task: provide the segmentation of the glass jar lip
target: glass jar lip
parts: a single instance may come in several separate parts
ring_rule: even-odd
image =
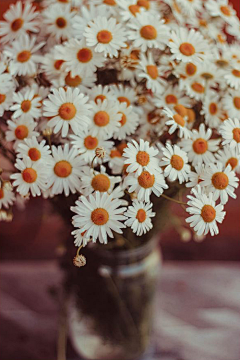
[[[145,258],[153,251],[158,247],[159,241],[159,236],[154,236],[154,237],[145,243],[135,248],[120,250],[103,249],[102,247],[95,248],[95,250],[98,254],[99,258],[101,259],[103,263],[110,263],[119,264],[117,265],[124,263],[124,264],[137,262]]]

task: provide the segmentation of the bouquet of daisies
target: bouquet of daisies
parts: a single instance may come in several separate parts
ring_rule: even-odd
[[[62,202],[62,206],[69,206],[74,214],[72,221],[74,242],[78,248],[87,245],[89,241],[107,244],[109,239],[128,236],[140,237],[157,225],[164,211],[160,206],[169,200],[181,204],[186,212],[186,221],[198,236],[218,234],[218,223],[222,223],[225,216],[224,208],[230,197],[236,198],[235,191],[238,185],[236,173],[240,171],[240,24],[235,12],[226,0],[49,0],[37,1],[19,1],[4,14],[4,21],[0,21],[0,130],[1,152],[8,161],[1,170],[0,195],[0,220],[12,220],[12,207],[27,201],[32,196],[42,196],[49,199],[61,195],[72,200]],[[79,254],[74,260],[75,266],[85,265]],[[184,202],[181,194],[186,192],[188,200]]]

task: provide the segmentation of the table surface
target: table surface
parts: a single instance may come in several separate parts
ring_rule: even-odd
[[[154,338],[154,354],[150,360],[240,360],[240,266],[236,263],[212,263],[207,262],[193,263],[180,262],[182,263],[164,263],[160,285],[158,289],[159,293]],[[59,308],[56,292],[60,287],[61,274],[56,261],[40,262],[1,262],[0,267],[1,278],[0,287],[0,360],[56,360],[56,343],[58,330]]]

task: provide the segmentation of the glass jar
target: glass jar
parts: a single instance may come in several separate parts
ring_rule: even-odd
[[[147,351],[152,330],[154,303],[158,279],[160,274],[161,254],[156,240],[152,240],[139,248],[121,251],[99,250],[94,254],[95,260],[90,261],[87,255],[88,267],[95,266],[95,270],[88,274],[86,266],[85,274],[81,273],[81,279],[74,278],[75,285],[69,299],[68,314],[68,326],[70,339],[75,350],[82,358],[94,360],[127,360],[138,359]]]

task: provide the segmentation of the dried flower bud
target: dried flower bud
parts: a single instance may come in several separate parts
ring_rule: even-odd
[[[3,186],[4,189],[8,191],[12,191],[13,189],[12,185],[10,181],[4,181]]]
[[[104,158],[106,153],[105,149],[102,147],[98,147],[97,149],[96,147],[95,153],[98,158]]]
[[[85,266],[86,264],[86,260],[85,255],[84,257],[81,253],[81,255],[78,255],[73,258],[73,262],[74,266],[79,267],[79,268]]]
[[[51,136],[53,132],[52,128],[46,127],[48,128],[45,128],[42,132],[43,136]]]

